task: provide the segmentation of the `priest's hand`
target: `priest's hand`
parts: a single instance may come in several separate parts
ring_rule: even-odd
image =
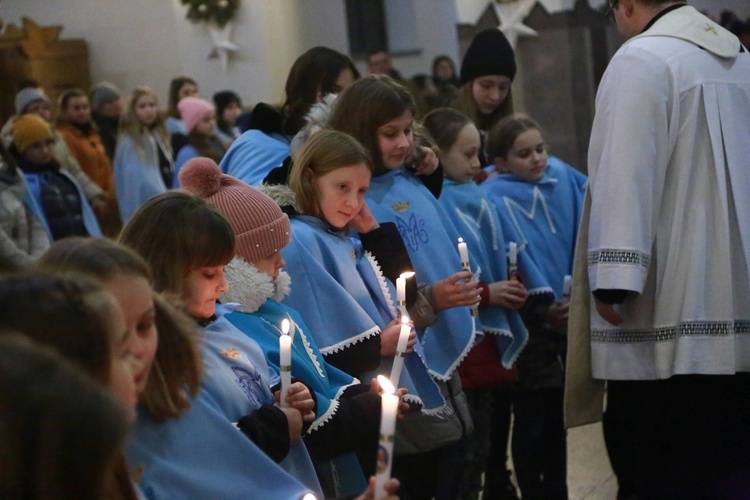
[[[621,314],[616,311],[613,304],[609,304],[601,301],[595,298],[596,309],[599,315],[609,323],[615,326],[617,326],[623,323],[624,319]]]

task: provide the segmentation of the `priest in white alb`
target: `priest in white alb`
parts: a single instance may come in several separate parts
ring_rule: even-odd
[[[735,36],[682,2],[655,0],[610,0],[610,11],[625,42],[612,59],[598,88],[595,117],[589,150],[589,197],[580,230],[571,314],[568,385],[566,416],[569,427],[598,419],[603,409],[600,388],[606,380],[607,406],[604,416],[605,441],[620,488],[618,498],[734,498],[750,498],[750,179],[750,54]]]

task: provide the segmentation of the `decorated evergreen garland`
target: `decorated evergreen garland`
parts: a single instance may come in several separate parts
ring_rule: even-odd
[[[214,23],[223,28],[227,23],[233,19],[239,6],[240,0],[180,0],[182,4],[188,6],[187,18],[195,23],[200,22]]]

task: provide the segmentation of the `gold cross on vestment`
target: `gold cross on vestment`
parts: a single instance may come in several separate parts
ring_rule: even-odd
[[[709,24],[707,22],[705,29],[704,27],[704,31],[709,32],[709,31],[713,32],[714,35],[718,35],[718,34],[715,28]]]

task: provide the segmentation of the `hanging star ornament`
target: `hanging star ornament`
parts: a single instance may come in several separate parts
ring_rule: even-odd
[[[495,12],[501,23],[498,29],[500,29],[506,37],[513,48],[515,49],[518,37],[525,36],[537,36],[538,34],[535,30],[523,24],[523,22],[536,4],[538,0],[519,0],[519,1],[499,3],[496,1],[494,5]]]
[[[229,59],[231,54],[237,51],[240,48],[230,40],[232,24],[231,22],[227,22],[222,28],[214,25],[209,25],[208,29],[212,40],[213,47],[209,55],[210,58],[218,58],[223,72],[226,73],[227,71]]]

